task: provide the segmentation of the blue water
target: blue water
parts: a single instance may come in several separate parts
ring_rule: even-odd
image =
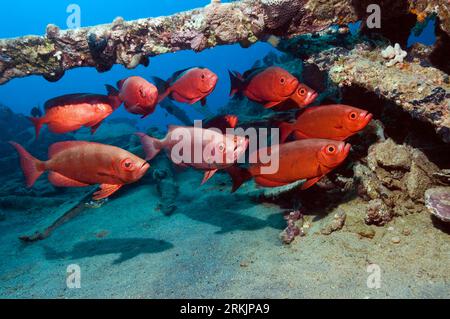
[[[246,50],[237,45],[223,46],[197,53],[186,51],[156,57],[151,59],[150,66],[146,68],[141,66],[133,70],[128,70],[122,66],[115,66],[111,71],[104,73],[98,73],[94,68],[85,68],[68,71],[62,79],[55,83],[50,83],[41,77],[36,76],[20,79],[16,79],[0,87],[0,103],[14,108],[15,112],[28,114],[33,106],[44,104],[46,100],[59,95],[84,92],[105,93],[104,84],[114,84],[119,80],[132,75],[137,75],[146,78],[153,76],[168,78],[175,71],[193,66],[204,66],[214,71],[220,77],[217,87],[208,99],[208,109],[214,110],[228,103],[229,83],[228,68],[244,71],[250,68],[256,60],[263,58],[271,51],[276,51],[269,44],[259,43]],[[3,9],[0,13],[0,38],[20,36],[26,34],[43,34],[48,23],[53,23],[65,29],[67,16],[66,8],[73,1],[53,1],[47,0],[36,2],[23,0],[2,4]],[[147,1],[141,0],[133,1],[131,6],[127,2],[115,0],[109,1],[95,1],[83,0],[77,2],[81,9],[81,25],[86,26],[112,22],[117,16],[121,16],[127,20],[173,14],[177,12],[203,6],[211,1],[205,0],[180,1],[176,0],[160,1]],[[145,126],[158,124],[165,126],[170,123],[178,123],[177,119],[170,116],[166,117],[165,112],[158,108],[156,112],[139,124]],[[120,108],[112,117],[134,117],[126,112],[124,108]],[[203,117],[189,108],[189,115],[194,118]]]
[[[128,70],[122,66],[116,66],[109,72],[102,74],[91,68],[76,69],[67,72],[63,78],[56,83],[49,83],[41,77],[35,76],[22,79],[16,79],[0,87],[0,101],[5,105],[13,107],[16,112],[28,114],[32,107],[44,104],[46,100],[59,95],[82,92],[104,93],[104,84],[112,84],[131,75],[137,75],[147,78],[154,76],[168,78],[174,71],[197,65],[201,65],[209,68],[219,75],[219,80],[216,90],[210,95],[208,106],[211,111],[227,104],[229,88],[228,72],[229,68],[242,71],[251,67],[255,61],[264,57],[270,52],[277,52],[269,44],[259,43],[247,49],[243,49],[238,45],[222,46],[207,50],[197,54],[192,52],[184,51],[152,58],[150,66],[146,68],[141,66],[133,70]],[[35,2],[25,0],[3,3],[0,15],[0,38],[13,37],[29,34],[43,34],[47,24],[52,23],[65,28],[68,14],[66,10],[71,1],[54,1],[46,0]],[[173,14],[177,12],[203,6],[209,3],[209,0],[200,0],[180,1],[176,0],[156,1],[134,0],[130,6],[126,1],[112,0],[103,0],[97,1],[81,0],[77,2],[81,9],[81,25],[86,26],[112,22],[117,16],[121,16],[127,20]],[[434,21],[431,21],[420,36],[411,35],[408,46],[416,42],[420,42],[428,45],[434,43]],[[174,118],[166,115],[164,111],[158,108],[156,112],[140,124],[145,125],[154,125],[155,120],[162,126],[178,121]],[[122,108],[114,113],[113,117],[132,117]],[[360,26],[360,22],[351,25],[351,30],[354,34]],[[190,109],[189,114],[192,117],[202,117]]]

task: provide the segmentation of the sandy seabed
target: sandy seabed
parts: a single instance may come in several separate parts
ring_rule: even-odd
[[[401,217],[383,227],[366,226],[362,232],[360,228],[366,204],[359,198],[335,207],[348,214],[344,229],[325,236],[319,231],[333,219],[334,211],[324,216],[316,216],[310,211],[306,219],[310,226],[305,237],[298,238],[289,246],[283,245],[278,236],[285,225],[281,208],[275,205],[255,203],[245,194],[249,186],[244,186],[235,194],[230,194],[228,177],[219,173],[205,185],[200,188],[201,173],[186,170],[179,178],[180,194],[177,203],[178,209],[172,216],[166,216],[158,210],[158,196],[154,185],[143,184],[126,187],[101,208],[85,209],[81,214],[60,227],[46,240],[30,244],[22,244],[17,238],[42,224],[42,216],[50,215],[50,208],[42,208],[30,214],[4,209],[4,220],[0,222],[0,297],[7,298],[339,298],[450,298],[450,243],[448,230],[437,228],[427,212]],[[81,289],[68,289],[66,283],[67,267],[72,264],[80,265],[81,272]],[[369,264],[378,264],[380,271],[380,288],[368,288],[367,281],[370,274],[367,268]]]

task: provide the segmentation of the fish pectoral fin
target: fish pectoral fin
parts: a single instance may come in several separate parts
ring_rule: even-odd
[[[298,130],[295,130],[294,133],[295,138],[298,140],[305,139],[307,139],[312,138],[302,132]]]
[[[206,106],[207,102],[207,98],[206,97],[202,99],[201,100],[201,104],[203,107]]]
[[[117,185],[103,184],[101,185],[100,186],[100,190],[95,193],[94,194],[93,199],[96,200],[100,200],[106,198],[110,196],[119,190],[123,185]]]
[[[319,176],[321,177],[317,177],[315,178],[309,179],[301,186],[301,190],[305,190],[311,187],[317,183],[323,176]]]
[[[281,103],[279,102],[267,102],[264,104],[265,108],[271,108]]]
[[[289,184],[290,183],[281,182],[270,180],[261,176],[257,176],[259,177],[255,177],[255,182],[259,185],[265,187],[279,187],[284,186]]]
[[[48,176],[48,180],[49,180],[51,184],[57,187],[85,187],[90,185],[72,179],[58,173],[54,172],[50,172]]]
[[[201,184],[202,185],[206,183],[218,170],[216,169],[214,170],[212,170],[205,172],[204,177]]]

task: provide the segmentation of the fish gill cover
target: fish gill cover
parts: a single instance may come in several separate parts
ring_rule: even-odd
[[[448,1],[360,1],[340,0],[327,2],[312,0],[172,1],[151,4],[138,0],[127,6],[118,1],[96,2],[79,0],[77,4],[41,2],[8,4],[1,14],[0,49],[0,298],[84,298],[88,297],[175,298],[220,298],[401,297],[406,298],[449,297],[448,257],[450,250],[448,199],[450,195],[450,107],[449,52],[450,18]]]

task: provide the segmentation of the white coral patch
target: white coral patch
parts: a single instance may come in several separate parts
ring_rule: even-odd
[[[382,57],[385,59],[390,60],[386,62],[387,67],[388,66],[392,66],[398,63],[402,63],[407,54],[406,50],[405,52],[397,42],[394,47],[390,46],[389,46],[381,52]]]

